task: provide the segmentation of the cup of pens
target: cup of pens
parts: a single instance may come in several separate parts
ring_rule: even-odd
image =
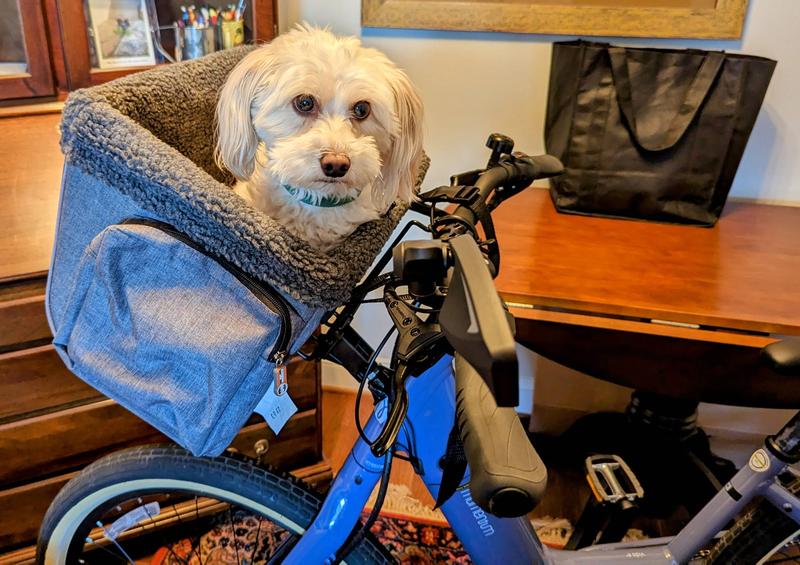
[[[176,57],[181,60],[194,59],[213,52],[220,48],[225,49],[243,44],[245,39],[243,14],[246,6],[245,0],[239,0],[239,5],[229,4],[224,10],[208,6],[198,8],[194,5],[180,7],[180,19],[175,23],[176,39]]]
[[[216,51],[216,32],[215,28],[207,28],[189,27],[180,30],[181,58],[183,60],[193,59],[201,57],[206,54]]]
[[[244,23],[243,16],[245,8],[245,0],[239,0],[238,5],[229,4],[227,8],[220,11],[220,31],[221,45],[224,50],[244,43],[245,38],[244,33]]]
[[[227,49],[244,43],[244,25],[242,20],[233,20],[229,21],[221,21],[220,33],[222,48]]]

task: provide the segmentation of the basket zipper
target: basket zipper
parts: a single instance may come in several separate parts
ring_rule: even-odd
[[[290,306],[271,288],[261,284],[241,269],[226,259],[206,250],[186,235],[169,224],[156,220],[144,218],[130,218],[123,221],[122,225],[142,225],[156,229],[169,235],[217,262],[235,277],[254,295],[274,312],[278,314],[281,320],[279,335],[275,346],[269,356],[269,361],[274,362],[278,366],[282,366],[288,354],[291,336],[291,321]]]

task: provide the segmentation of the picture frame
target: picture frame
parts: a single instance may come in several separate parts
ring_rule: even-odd
[[[95,66],[101,69],[113,69],[152,66],[157,62],[151,34],[151,20],[154,16],[154,11],[149,5],[147,0],[86,0],[86,12],[91,50]]]
[[[748,0],[597,0],[362,0],[362,27],[525,33],[556,35],[727,39],[741,39]]]

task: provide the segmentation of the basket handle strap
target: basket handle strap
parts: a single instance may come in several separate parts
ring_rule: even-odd
[[[617,47],[608,48],[619,106],[627,124],[640,146],[649,151],[660,151],[674,146],[681,138],[693,120],[721,69],[726,55],[722,52],[708,52],[687,90],[683,102],[667,129],[642,136],[638,129],[631,97],[631,86],[625,48]]]

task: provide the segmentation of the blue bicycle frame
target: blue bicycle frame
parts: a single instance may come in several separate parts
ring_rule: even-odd
[[[685,563],[720,531],[754,496],[761,495],[782,508],[793,508],[788,514],[800,524],[800,501],[777,483],[774,477],[787,466],[766,449],[758,449],[758,463],[745,466],[677,536],[630,543],[592,546],[579,551],[558,551],[543,546],[527,518],[500,518],[484,512],[473,501],[467,488],[459,489],[441,508],[450,525],[475,564],[585,564],[620,563],[634,560],[638,563]],[[382,474],[385,460],[372,454],[368,445],[359,438],[335,480],[319,513],[283,563],[292,564],[324,563],[332,559],[354,528],[369,497]],[[438,463],[446,450],[447,440],[455,420],[455,386],[451,356],[445,356],[431,368],[408,382],[409,409],[398,443],[411,449],[421,463],[420,476],[436,500],[443,473]],[[385,418],[385,401],[377,405],[365,428],[366,437],[377,438]],[[463,486],[468,482],[468,473]]]

